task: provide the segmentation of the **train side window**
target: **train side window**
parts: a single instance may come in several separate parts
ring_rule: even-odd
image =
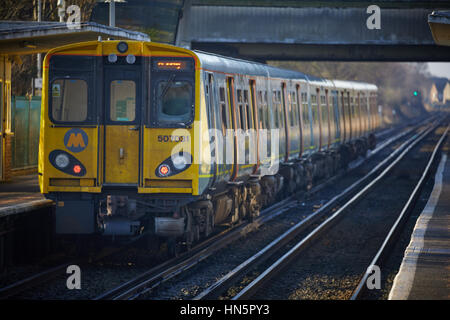
[[[289,126],[292,127],[294,126],[294,110],[292,107],[292,96],[290,92],[288,92],[287,100],[286,103],[288,108],[287,109],[288,114],[287,115],[289,122]]]
[[[273,100],[272,98],[274,114],[275,126],[277,128],[279,128],[279,122],[278,107],[276,95],[276,91],[273,91]]]
[[[322,118],[322,123],[327,124],[328,120],[328,111],[326,107],[326,101],[325,96],[320,96],[320,106]]]
[[[240,124],[239,128],[243,130],[247,129],[246,128],[246,124],[245,111],[243,103],[242,90],[238,89],[237,92],[237,100],[239,113],[240,119],[239,117],[240,123]]]
[[[293,121],[293,127],[295,124],[295,126],[299,124],[299,119],[298,108],[297,104],[296,93],[295,92],[291,92],[291,105]]]
[[[81,79],[57,79],[52,82],[51,86],[52,116],[54,120],[58,121],[79,122],[87,120],[88,106],[88,86],[86,81]]]
[[[264,118],[263,105],[262,91],[258,91],[257,97],[258,113],[259,129],[263,129],[264,127],[265,122]]]
[[[309,120],[310,122],[309,115],[309,111],[308,104],[307,93],[301,93],[302,102],[303,122],[305,126],[305,128],[309,127]]]
[[[285,126],[285,114],[284,109],[282,103],[281,95],[281,91],[277,91],[277,100],[279,112],[279,116],[280,118],[279,120],[280,128],[284,128]]]
[[[136,85],[134,81],[128,80],[113,80],[110,85],[110,120],[115,121],[135,121],[136,103]]]
[[[317,100],[316,95],[311,95],[311,104],[313,116],[313,121],[314,123],[318,123],[317,104]]]
[[[246,111],[247,117],[247,129],[252,129],[253,127],[253,120],[252,122],[253,116],[252,111],[249,104],[248,94],[248,90],[244,90],[243,93],[243,100]]]
[[[227,115],[226,102],[225,93],[225,89],[224,87],[220,87],[219,90],[219,101],[221,113],[222,121],[222,132],[225,137],[226,131],[228,128]]]
[[[329,117],[330,125],[332,130],[334,130],[336,125],[336,121],[337,121],[335,114],[334,105],[335,98],[331,94],[327,97],[329,97],[328,101]]]
[[[265,129],[270,129],[271,125],[270,122],[270,118],[268,104],[268,100],[267,91],[264,91],[263,100],[264,109],[265,113],[265,118],[266,124]]]

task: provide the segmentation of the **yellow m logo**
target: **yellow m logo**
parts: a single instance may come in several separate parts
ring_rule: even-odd
[[[84,148],[85,147],[85,143],[83,137],[81,133],[72,133],[69,138],[67,145],[68,148],[75,147],[80,147]]]

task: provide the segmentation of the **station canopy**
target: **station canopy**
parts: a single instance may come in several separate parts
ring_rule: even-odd
[[[434,39],[437,44],[440,45],[450,46],[450,11],[436,11],[428,16],[428,22]]]
[[[80,23],[79,28],[69,28],[67,24],[63,22],[52,22],[46,21],[42,22],[20,21],[0,21],[0,54],[13,55],[20,55],[46,52],[53,48],[77,42],[97,40],[100,37],[105,40],[109,38],[118,40],[123,39],[143,41],[150,41],[149,35],[143,33],[129,30],[121,28],[105,26],[94,22],[84,22]]]

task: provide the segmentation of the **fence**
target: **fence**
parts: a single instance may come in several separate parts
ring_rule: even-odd
[[[25,169],[37,167],[38,161],[39,139],[40,113],[41,97],[33,97],[31,98],[19,96],[13,96],[11,106],[12,131],[14,135],[11,142],[12,154],[12,169]]]

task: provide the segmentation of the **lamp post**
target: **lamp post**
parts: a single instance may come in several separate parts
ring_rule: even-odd
[[[109,0],[109,26],[111,27],[115,27],[115,0]]]

